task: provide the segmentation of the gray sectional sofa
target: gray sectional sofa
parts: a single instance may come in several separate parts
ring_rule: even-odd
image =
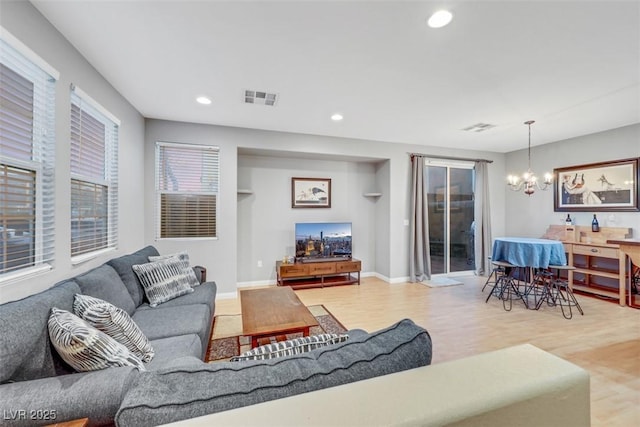
[[[216,283],[205,282],[194,288],[194,292],[179,297],[152,308],[145,300],[144,291],[131,266],[148,262],[148,257],[159,255],[155,247],[149,246],[134,253],[116,258],[88,272],[57,284],[45,291],[20,300],[0,305],[0,410],[3,414],[2,425],[40,425],[87,417],[92,425],[112,425],[127,426],[154,425],[232,409],[427,365],[431,363],[431,340],[427,331],[407,319],[386,329],[372,333],[356,330],[349,331],[348,341],[300,355],[262,361],[204,363],[215,310]],[[105,300],[126,311],[149,339],[156,355],[146,366],[147,371],[121,367],[81,373],[74,372],[58,355],[50,342],[47,325],[51,308],[56,307],[70,312],[77,292]],[[203,269],[194,268],[202,283]]]
[[[80,293],[96,297],[111,303],[127,312],[148,338],[155,351],[155,356],[146,368],[150,370],[165,368],[183,359],[195,361],[202,360],[207,349],[215,307],[216,283],[206,282],[194,288],[194,292],[167,302],[153,309],[144,300],[144,291],[132,269],[132,265],[148,263],[148,256],[160,255],[154,247],[148,246],[134,253],[116,258],[88,272],[57,284],[48,290],[21,300],[0,305],[0,401],[5,414],[3,422],[28,425],[88,417],[93,425],[111,424],[130,382],[139,372],[129,366],[77,374],[65,363],[52,346],[49,337],[47,323],[52,306],[73,312],[74,295]],[[202,269],[195,268],[197,275],[201,277]]]

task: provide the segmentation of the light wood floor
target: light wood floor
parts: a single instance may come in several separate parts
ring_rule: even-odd
[[[640,426],[640,310],[585,296],[577,296],[586,315],[576,315],[570,320],[563,319],[559,308],[543,306],[539,311],[528,310],[521,304],[515,304],[511,313],[503,310],[502,303],[494,298],[485,304],[488,289],[481,293],[484,278],[472,277],[456,277],[464,285],[439,288],[431,288],[415,283],[389,284],[375,278],[365,278],[360,286],[355,285],[295,291],[305,305],[322,304],[349,329],[359,328],[371,331],[385,327],[404,318],[409,318],[429,331],[433,341],[433,364],[523,343],[529,343],[583,367],[591,374],[591,417],[593,427],[623,427]],[[240,314],[239,299],[217,300],[216,314]]]

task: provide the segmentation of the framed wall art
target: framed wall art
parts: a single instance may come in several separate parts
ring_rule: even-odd
[[[633,158],[620,160],[567,167],[554,169],[554,211],[587,211],[591,212],[602,211],[639,211],[638,204],[639,194],[638,189],[639,171],[638,167],[640,158]]]
[[[307,178],[293,177],[291,184],[291,192],[292,208],[331,208],[331,179],[325,178]]]

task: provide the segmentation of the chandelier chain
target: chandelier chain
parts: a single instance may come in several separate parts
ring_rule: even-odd
[[[532,120],[524,122],[524,124],[528,125],[528,169],[521,177],[510,175],[508,177],[508,184],[510,189],[514,191],[519,191],[524,188],[524,194],[529,196],[534,193],[536,188],[542,190],[547,190],[552,182],[552,178],[550,174],[545,174],[544,181],[542,185],[538,182],[537,178],[531,169],[531,124],[536,122]]]

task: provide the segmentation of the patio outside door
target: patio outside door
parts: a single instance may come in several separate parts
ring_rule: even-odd
[[[425,164],[429,222],[429,237],[432,275],[445,274],[460,272],[469,272],[475,269],[474,255],[473,228],[474,216],[474,167],[473,163],[436,160],[426,159]]]

